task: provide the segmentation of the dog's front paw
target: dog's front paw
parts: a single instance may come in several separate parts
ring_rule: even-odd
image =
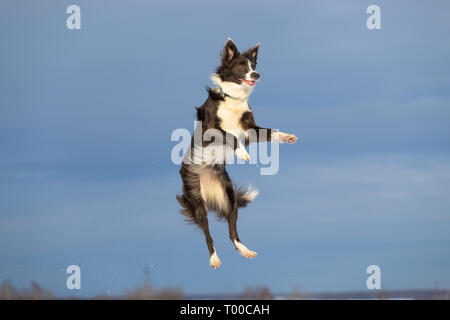
[[[288,143],[292,144],[296,142],[297,141],[297,137],[296,136],[292,134],[289,134],[281,132],[279,134],[280,141],[283,143]]]
[[[248,153],[244,147],[240,147],[236,149],[235,153],[238,158],[245,161],[249,161],[250,159],[250,157]]]

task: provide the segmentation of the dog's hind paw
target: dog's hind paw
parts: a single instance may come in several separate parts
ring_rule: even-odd
[[[250,250],[244,245],[238,241],[234,241],[236,248],[240,253],[244,257],[252,259],[256,257],[257,254],[258,253]]]
[[[221,263],[221,262],[217,255],[215,251],[214,252],[210,257],[210,266],[214,269],[216,269],[220,267]]]
[[[256,257],[257,253],[257,252],[252,251],[248,249],[245,251],[240,253],[244,256],[244,257],[252,259]]]

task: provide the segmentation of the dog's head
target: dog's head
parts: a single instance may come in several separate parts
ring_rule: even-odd
[[[259,43],[254,47],[242,53],[240,53],[233,41],[229,38],[226,43],[222,53],[221,65],[218,68],[215,75],[221,83],[228,83],[234,86],[238,85],[244,88],[252,88],[259,79],[261,75],[254,70],[256,68]]]

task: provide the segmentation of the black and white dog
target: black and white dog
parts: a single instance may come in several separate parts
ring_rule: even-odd
[[[222,154],[217,149],[210,153],[210,157],[202,157],[202,151],[220,140],[220,146],[234,152],[238,158],[248,162],[250,158],[242,142],[247,146],[250,142],[269,141],[295,143],[297,139],[295,135],[288,134],[272,129],[262,128],[256,125],[248,100],[255,84],[260,79],[260,74],[255,71],[259,44],[241,54],[232,40],[228,39],[223,50],[221,64],[211,78],[216,87],[207,89],[209,96],[203,105],[197,108],[197,116],[198,124],[196,130],[201,130],[202,134],[200,142],[192,140],[190,151],[185,156],[180,172],[183,183],[183,195],[178,195],[177,199],[182,207],[182,212],[189,222],[196,224],[204,233],[210,256],[210,264],[213,269],[218,268],[221,263],[217,255],[209,230],[207,215],[207,211],[215,211],[220,219],[228,220],[229,236],[236,248],[244,257],[253,258],[258,254],[248,249],[241,241],[238,236],[236,225],[238,217],[238,208],[244,207],[255,198],[258,192],[249,188],[245,190],[233,186],[225,167]],[[214,140],[205,137],[212,129],[215,133]]]

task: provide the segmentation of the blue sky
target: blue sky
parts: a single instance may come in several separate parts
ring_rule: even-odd
[[[33,280],[61,295],[73,294],[65,288],[66,266],[77,263],[82,269],[82,290],[74,294],[84,296],[108,292],[116,295],[143,282],[145,265],[150,267],[152,282],[158,286],[178,286],[188,293],[239,292],[247,285],[266,285],[276,292],[288,292],[296,285],[306,292],[366,290],[366,267],[372,264],[380,265],[384,289],[423,288],[450,287],[450,82],[449,2],[443,1],[380,1],[382,30],[366,29],[366,9],[373,1],[159,1],[1,1],[0,8],[0,226],[0,281],[9,280],[14,286],[25,287]],[[193,129],[194,109],[207,98],[204,88],[219,60],[218,53],[229,35],[242,50],[261,42],[258,69],[262,76],[250,100],[258,124],[297,134],[301,143],[280,146],[280,170],[276,176],[261,176],[256,165],[230,167],[231,178],[239,184],[255,183],[261,194],[249,207],[241,211],[238,226],[243,243],[260,254],[254,261],[247,260],[237,254],[227,236],[227,225],[210,218],[211,231],[223,266],[211,271],[202,234],[184,223],[174,196],[182,190],[177,167],[170,160],[172,130],[179,128]],[[82,30],[66,29],[66,9],[72,3],[82,7]]]

